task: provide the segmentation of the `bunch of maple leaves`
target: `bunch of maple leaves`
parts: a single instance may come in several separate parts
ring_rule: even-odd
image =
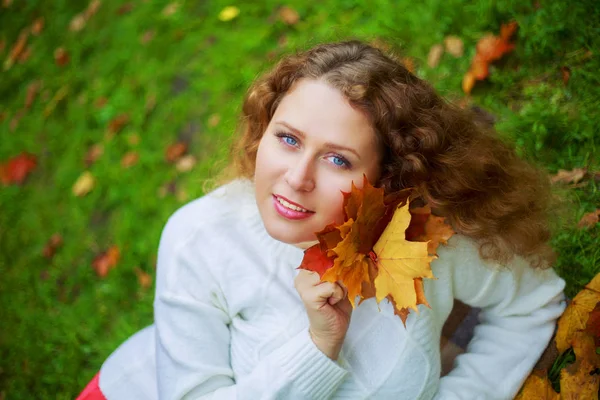
[[[341,282],[346,286],[351,304],[355,307],[356,296],[360,297],[359,306],[364,300],[375,297],[378,303],[386,297],[393,305],[395,313],[405,325],[410,309],[417,311],[419,303],[429,307],[424,293],[423,278],[435,279],[430,266],[431,261],[437,258],[436,249],[440,243],[446,243],[454,232],[442,217],[433,215],[429,206],[409,209],[411,190],[406,190],[385,197],[383,188],[374,188],[364,176],[362,189],[358,189],[353,182],[351,192],[343,194],[344,221],[341,225],[331,224],[316,233],[319,243],[307,249],[299,269],[305,269],[319,273],[322,281]]]
[[[554,355],[548,358],[553,364],[552,368],[541,366],[533,371],[524,384],[521,391],[515,400],[535,399],[541,400],[575,399],[598,400],[600,388],[600,274],[598,274],[574,297],[559,320],[555,338],[547,350],[547,354]],[[555,389],[552,378],[559,379],[560,395]]]

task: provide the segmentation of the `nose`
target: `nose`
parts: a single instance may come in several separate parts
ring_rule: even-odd
[[[300,159],[292,159],[285,176],[285,180],[292,189],[296,191],[303,191],[307,192],[313,190],[315,186],[314,173],[311,161],[308,157]]]

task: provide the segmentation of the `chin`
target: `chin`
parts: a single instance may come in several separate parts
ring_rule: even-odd
[[[272,238],[281,242],[289,244],[294,245],[301,248],[307,248],[311,245],[317,242],[316,236],[314,234],[308,235],[300,235],[291,233],[292,228],[288,227],[280,226],[271,226],[275,224],[265,223],[265,227],[267,232]]]

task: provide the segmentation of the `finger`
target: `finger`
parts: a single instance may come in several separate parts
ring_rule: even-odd
[[[311,271],[301,269],[294,280],[294,285],[298,292],[302,292],[315,285],[320,282],[320,278],[318,273]]]

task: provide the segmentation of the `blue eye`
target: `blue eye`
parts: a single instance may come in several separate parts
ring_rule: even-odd
[[[340,157],[334,156],[333,159],[333,163],[338,166],[344,166],[346,165],[346,161]]]
[[[293,137],[288,136],[284,136],[283,139],[287,145],[288,144],[294,146],[298,143],[297,142]]]

